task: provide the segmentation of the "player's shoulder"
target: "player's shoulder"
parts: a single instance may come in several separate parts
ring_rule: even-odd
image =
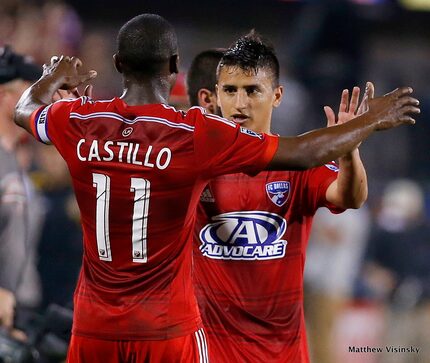
[[[197,106],[192,106],[187,112],[187,118],[194,121],[195,122],[201,121],[208,122],[214,122],[229,126],[233,128],[237,128],[237,124],[229,120],[217,115],[209,113],[203,107]]]

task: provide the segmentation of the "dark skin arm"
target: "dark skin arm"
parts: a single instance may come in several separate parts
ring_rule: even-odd
[[[385,130],[405,124],[410,125],[414,124],[415,120],[412,115],[420,114],[419,101],[411,96],[412,91],[411,87],[403,87],[395,90],[386,95],[368,100],[369,110],[363,114],[343,124],[327,128],[314,130],[296,137],[281,137],[279,141],[279,147],[274,157],[268,166],[268,170],[283,170],[287,168],[294,170],[303,170],[322,165],[353,151],[360,143],[376,131]]]
[[[413,90],[407,86],[396,90],[386,95],[369,100],[369,110],[362,115],[344,124],[322,129],[315,130],[295,137],[280,137],[279,142],[279,147],[273,159],[268,166],[268,170],[303,170],[324,164],[354,150],[359,144],[375,131],[393,128],[403,124],[414,124],[415,120],[410,116],[419,113],[418,100],[410,96]],[[96,72],[92,71],[83,74],[79,73],[82,63],[78,58],[62,57],[58,59],[51,59],[51,64],[44,66],[44,72],[41,78],[24,93],[18,103],[15,110],[15,123],[31,132],[30,123],[30,115],[41,106],[50,104],[53,96],[58,89],[73,89],[96,76]]]

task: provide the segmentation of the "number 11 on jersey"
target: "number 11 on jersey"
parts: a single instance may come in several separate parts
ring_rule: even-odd
[[[149,211],[150,185],[150,181],[142,178],[131,178],[131,183],[130,192],[134,193],[134,203],[132,223],[132,246],[131,250],[133,263],[147,263],[147,222]],[[110,180],[109,176],[103,174],[93,173],[93,185],[96,189],[96,236],[99,259],[106,261],[112,261],[109,232],[109,214],[110,192]]]

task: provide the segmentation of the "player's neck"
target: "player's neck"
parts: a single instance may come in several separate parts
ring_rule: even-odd
[[[155,78],[157,79],[152,79],[138,82],[125,79],[123,93],[121,97],[129,106],[138,105],[160,103],[167,103],[168,98],[170,91],[170,84],[167,79],[159,78]]]

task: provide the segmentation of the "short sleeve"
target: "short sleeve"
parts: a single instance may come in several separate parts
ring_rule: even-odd
[[[325,207],[329,209],[332,213],[342,213],[345,209],[338,207],[331,203],[327,201],[326,196],[327,190],[331,183],[337,179],[339,168],[335,162],[331,162],[322,166],[314,168],[308,171],[308,178],[307,182],[308,190],[308,196],[310,200],[310,205],[313,206],[314,212],[320,207]]]
[[[195,122],[194,143],[196,159],[197,163],[210,178],[215,177],[219,175],[242,172],[250,175],[255,175],[262,171],[272,159],[278,147],[278,136],[274,136],[255,132],[240,126],[228,120],[218,116],[205,113],[200,109],[190,109],[191,116],[196,118]]]
[[[81,99],[63,99],[49,105],[40,107],[39,109],[35,110],[31,116],[30,123],[33,134],[37,140],[46,144],[56,144],[56,140],[58,136],[65,127],[69,121],[71,111],[76,104],[81,105]]]

